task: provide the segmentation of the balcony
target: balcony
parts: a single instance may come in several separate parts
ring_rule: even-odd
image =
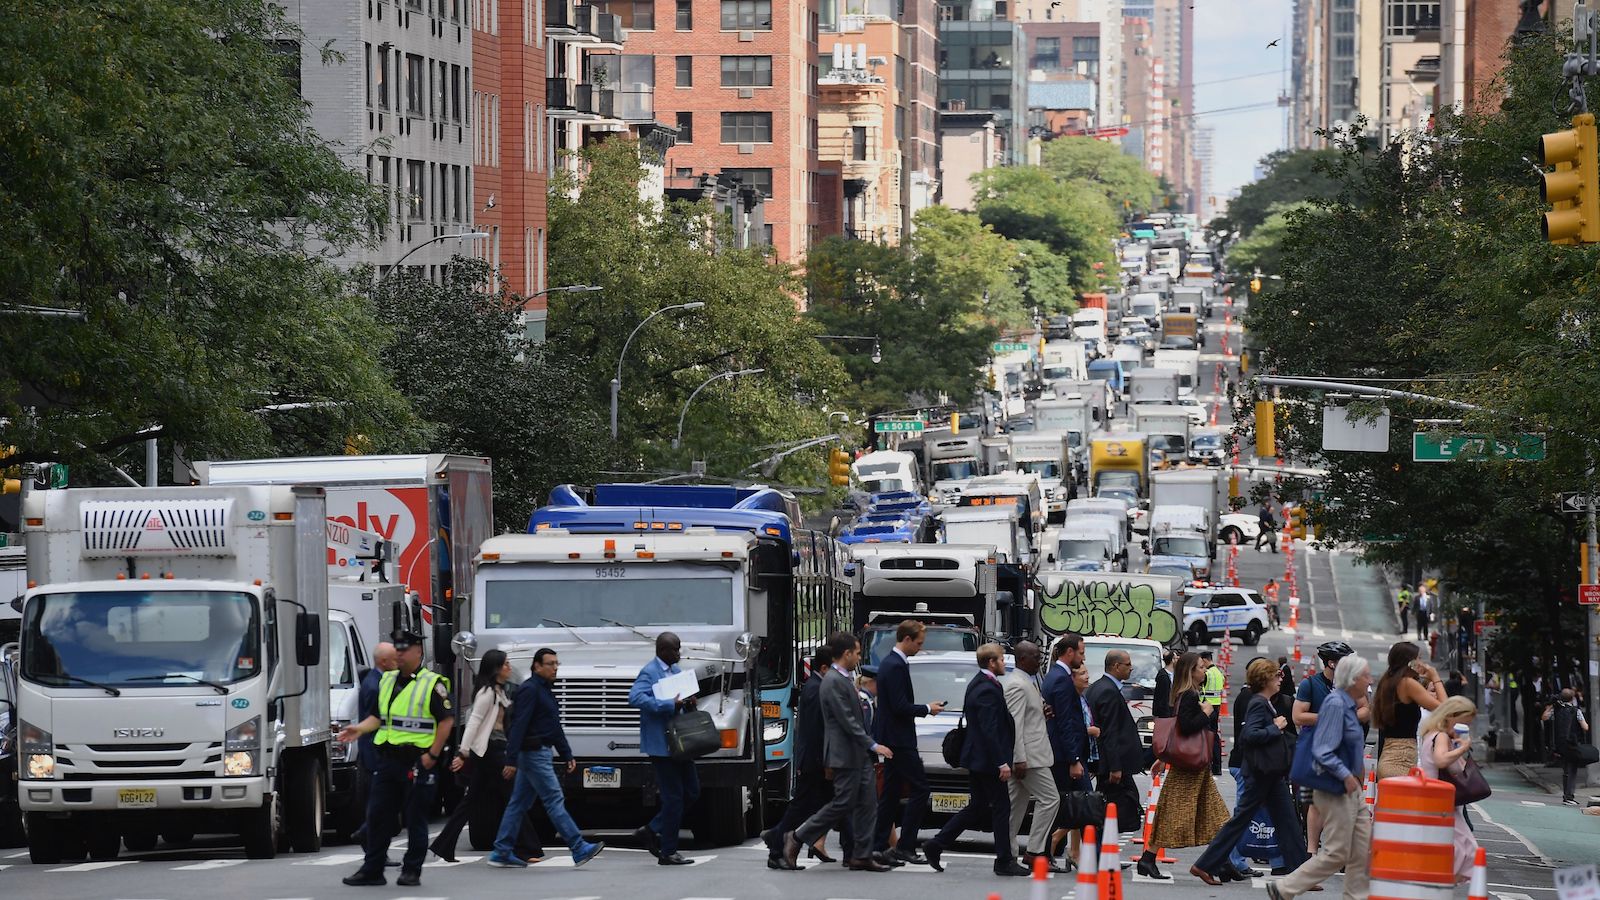
[[[547,0],[545,15],[545,26],[549,31],[557,33],[574,33],[578,32],[577,6],[575,0]]]
[[[651,122],[655,119],[654,104],[654,85],[639,83],[623,84],[617,91],[616,117],[629,122]]]
[[[592,114],[594,110],[593,85],[577,83],[573,78],[547,78],[547,89],[546,102],[551,114],[556,117],[571,118]]]
[[[575,28],[577,33],[586,41],[593,40],[595,31],[594,21],[597,11],[594,6],[584,5],[578,5],[574,11]]]
[[[626,39],[626,33],[621,23],[621,19],[619,15],[597,12],[594,17],[594,29],[592,33],[597,37],[601,45],[610,45],[619,50]]]

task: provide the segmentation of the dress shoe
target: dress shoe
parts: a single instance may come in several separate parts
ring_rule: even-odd
[[[1046,857],[1042,854],[1035,855],[1026,853],[1021,855],[1020,860],[1020,864],[1031,873],[1035,866],[1035,860],[1041,858],[1045,858],[1047,862],[1047,870],[1052,873],[1059,874],[1066,874],[1067,870],[1061,866],[1057,860]]]
[[[440,845],[434,844],[428,849],[443,861],[453,863],[458,862],[452,851],[448,851]]]
[[[401,886],[421,886],[420,871],[416,872],[403,872],[396,880],[396,885]]]
[[[387,884],[387,880],[382,873],[369,874],[364,871],[359,871],[354,874],[343,878],[342,883],[348,886],[383,886]]]
[[[871,859],[879,864],[888,866],[891,868],[898,868],[906,865],[906,863],[893,857],[886,851],[872,853]]]
[[[634,839],[640,842],[651,855],[659,858],[661,855],[659,835],[658,837],[648,824],[635,830],[633,834]]]
[[[825,849],[819,849],[815,844],[807,846],[807,856],[811,859],[816,859],[825,864],[831,864],[835,862],[835,858],[828,854]]]
[[[1025,877],[1031,875],[1030,871],[1018,863],[1014,860],[1010,860],[1005,863],[997,864],[994,868],[994,874],[998,876],[1016,876]]]
[[[1272,867],[1270,874],[1275,877],[1281,877],[1286,876],[1292,873],[1293,869],[1287,866]]]
[[[882,864],[871,858],[864,859],[851,859],[845,867],[853,871],[882,872],[888,872],[892,870],[892,867]]]
[[[1257,869],[1251,867],[1247,867],[1241,870],[1235,868],[1235,872],[1246,879],[1251,879],[1265,877],[1265,873]]]
[[[796,838],[794,832],[790,831],[783,836],[783,859],[788,869],[798,869],[798,857],[801,845]]]
[[[918,865],[928,865],[928,859],[919,853],[906,851],[898,847],[887,851],[888,857],[903,864]]]
[[[1218,872],[1215,877],[1223,883],[1241,882],[1249,880],[1243,874],[1233,867],[1230,866]]]
[[[769,855],[766,866],[770,869],[787,871],[797,869],[797,866],[792,866],[786,863],[781,855]]]
[[[1211,873],[1196,866],[1191,866],[1189,873],[1210,886],[1222,886],[1225,882],[1219,879]]]
[[[659,855],[658,864],[665,866],[672,866],[693,865],[693,860],[683,856],[679,853],[675,853]]]
[[[388,857],[385,862],[385,868],[401,868],[401,862]]]
[[[943,872],[944,868],[941,863],[942,849],[944,849],[934,842],[928,842],[923,845],[923,852],[927,860],[929,866],[936,872]]]
[[[1161,872],[1154,861],[1147,861],[1141,858],[1137,863],[1136,871],[1138,875],[1158,880],[1170,880],[1173,876]]]

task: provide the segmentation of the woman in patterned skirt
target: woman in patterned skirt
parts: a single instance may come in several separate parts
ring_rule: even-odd
[[[1207,845],[1230,816],[1209,768],[1191,770],[1169,765],[1163,784],[1150,841],[1145,853],[1153,858],[1155,849],[1183,848]],[[1199,689],[1203,683],[1202,659],[1196,652],[1182,654],[1174,666],[1172,696],[1178,734],[1185,736],[1208,733],[1212,706],[1200,700]]]

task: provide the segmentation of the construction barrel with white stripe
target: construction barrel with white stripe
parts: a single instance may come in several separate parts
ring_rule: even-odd
[[[1413,768],[1408,775],[1388,778],[1378,781],[1370,862],[1371,883],[1369,896],[1374,900],[1449,900],[1453,897],[1455,881],[1454,856],[1455,787],[1448,782],[1427,778],[1419,768]]]

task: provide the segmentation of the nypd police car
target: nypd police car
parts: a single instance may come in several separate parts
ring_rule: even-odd
[[[1269,614],[1260,594],[1253,589],[1202,584],[1184,588],[1184,629],[1191,647],[1204,646],[1228,632],[1241,639],[1247,645],[1256,645],[1262,634],[1269,629]]]

